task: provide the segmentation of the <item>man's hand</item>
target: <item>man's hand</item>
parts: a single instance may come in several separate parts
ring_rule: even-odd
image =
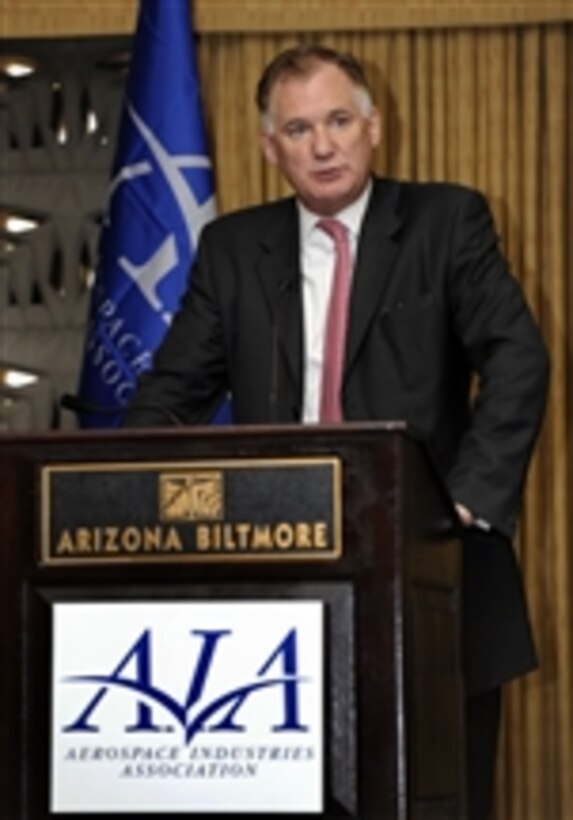
[[[462,504],[456,502],[455,506],[458,516],[463,526],[467,527],[471,527],[474,523],[474,516],[472,512],[466,507]]]

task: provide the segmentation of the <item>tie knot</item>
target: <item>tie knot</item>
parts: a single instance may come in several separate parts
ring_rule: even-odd
[[[334,218],[323,218],[317,222],[317,227],[318,227],[329,235],[334,241],[336,245],[348,242],[348,229],[342,222]]]

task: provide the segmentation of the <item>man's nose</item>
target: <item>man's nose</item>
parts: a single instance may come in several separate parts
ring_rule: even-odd
[[[319,125],[315,127],[313,134],[313,141],[312,146],[314,155],[318,157],[328,156],[334,151],[334,143],[328,129],[325,126]]]

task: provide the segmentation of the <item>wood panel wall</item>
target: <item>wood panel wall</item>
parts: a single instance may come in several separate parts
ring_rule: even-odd
[[[541,661],[540,670],[509,687],[506,700],[497,794],[497,820],[573,820],[573,174],[573,2],[525,2],[406,0],[401,2],[317,0],[196,0],[195,13],[204,96],[215,165],[220,211],[279,196],[287,189],[274,171],[263,165],[256,142],[257,118],[252,101],[253,88],[263,64],[279,48],[307,38],[352,51],[366,63],[385,121],[386,137],[375,158],[378,172],[418,179],[450,179],[479,187],[490,199],[507,254],[541,326],[552,360],[552,384],[546,419],[529,478],[524,513],[517,546],[524,572]],[[81,3],[43,0],[14,0],[1,19],[3,36],[46,36],[125,32],[134,29],[134,0],[85,0]]]

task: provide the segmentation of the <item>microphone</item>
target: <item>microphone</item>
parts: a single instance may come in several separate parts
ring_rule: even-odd
[[[123,407],[115,407],[100,405],[86,400],[79,396],[71,394],[63,394],[60,399],[60,406],[79,415],[84,414],[112,417],[115,416],[121,416],[132,410],[145,410],[152,411],[159,414],[172,425],[180,427],[183,426],[182,420],[168,408],[164,406],[156,404],[142,404],[136,403]]]

